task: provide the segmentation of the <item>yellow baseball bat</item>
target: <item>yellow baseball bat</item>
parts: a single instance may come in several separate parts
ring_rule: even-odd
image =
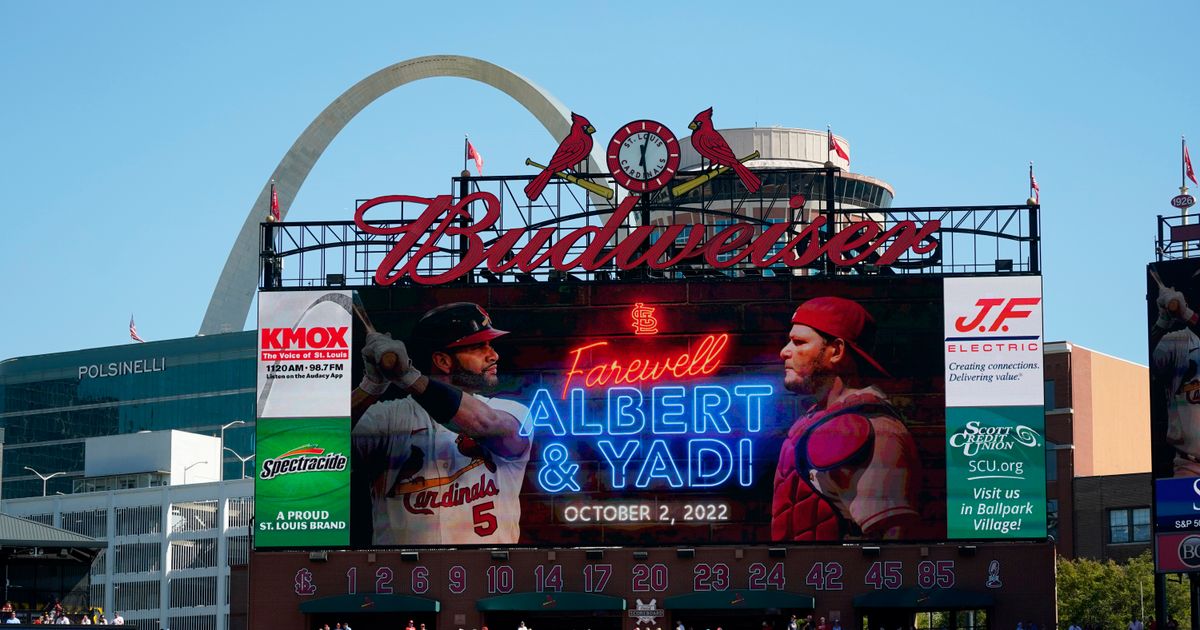
[[[589,191],[606,199],[611,200],[615,194],[613,190],[604,186],[582,178],[563,172],[554,172],[555,175],[571,183],[579,186]],[[545,169],[546,167],[527,158],[525,163],[536,168]]]
[[[726,166],[722,166],[698,177],[672,188],[672,194],[677,197],[683,195],[697,187],[729,171],[730,167]],[[760,157],[759,151],[756,151],[738,160],[743,163]]]

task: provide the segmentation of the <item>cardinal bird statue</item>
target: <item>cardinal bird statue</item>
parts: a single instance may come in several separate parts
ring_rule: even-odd
[[[524,188],[527,198],[531,201],[535,200],[542,192],[554,174],[575,166],[585,159],[590,153],[593,145],[592,138],[595,129],[585,117],[572,113],[572,123],[570,132],[562,141],[547,166]]]
[[[692,130],[691,142],[696,151],[704,158],[717,165],[732,168],[750,194],[754,193],[761,187],[761,180],[738,160],[724,138],[713,126],[711,118],[713,111],[711,107],[696,115],[688,128]]]

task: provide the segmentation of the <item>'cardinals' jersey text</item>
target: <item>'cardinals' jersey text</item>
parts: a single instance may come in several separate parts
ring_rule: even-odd
[[[353,430],[355,468],[363,468],[371,482],[373,545],[516,544],[519,537],[520,505],[519,497],[530,452],[528,441],[519,457],[507,458],[490,451],[468,436],[454,432],[433,420],[412,397],[373,404]],[[474,395],[490,407],[513,415],[520,423],[528,411],[520,403]]]

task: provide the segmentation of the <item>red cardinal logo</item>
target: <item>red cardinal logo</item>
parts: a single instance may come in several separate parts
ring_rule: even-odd
[[[754,193],[761,187],[761,180],[738,160],[724,138],[713,126],[711,118],[713,111],[711,107],[696,115],[688,127],[693,131],[691,142],[696,151],[715,165],[728,167],[733,169],[749,193]]]
[[[572,124],[570,132],[562,141],[547,166],[524,188],[527,198],[531,201],[535,200],[542,192],[554,174],[575,166],[585,159],[590,154],[593,144],[591,136],[596,130],[585,117],[572,113]]]

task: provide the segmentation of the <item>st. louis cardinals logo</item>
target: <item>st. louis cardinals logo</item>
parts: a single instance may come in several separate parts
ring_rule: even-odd
[[[680,154],[677,140],[666,126],[651,120],[637,120],[621,126],[606,149],[607,162],[614,182],[636,194],[646,194],[665,186],[674,176],[679,165]],[[614,191],[577,171],[571,172],[591,154],[595,129],[586,118],[573,112],[571,128],[545,166],[527,158],[525,164],[542,170],[524,189],[527,198],[533,202],[541,195],[554,176],[609,200],[613,199]],[[679,197],[732,169],[748,193],[753,194],[761,187],[761,179],[743,164],[760,156],[758,150],[741,158],[736,157],[725,138],[713,126],[711,106],[697,114],[688,126],[693,132],[691,139],[692,146],[708,166],[695,177],[671,189],[672,195]]]
[[[579,185],[584,181],[565,174],[566,170],[575,168],[590,155],[593,144],[592,135],[596,130],[585,117],[571,113],[572,123],[570,131],[560,144],[546,166],[538,165],[527,160],[527,164],[537,166],[543,170],[523,189],[529,201],[534,201],[540,196],[552,177],[556,175]],[[611,190],[604,188],[611,198]]]
[[[657,334],[658,330],[657,326],[659,322],[653,317],[654,308],[645,306],[640,301],[634,305],[631,313],[633,321],[633,326],[635,334],[640,335],[650,335]]]
[[[313,575],[311,571],[302,567],[296,573],[294,579],[294,591],[297,595],[304,596],[311,596],[316,594],[318,588],[312,583]]]

